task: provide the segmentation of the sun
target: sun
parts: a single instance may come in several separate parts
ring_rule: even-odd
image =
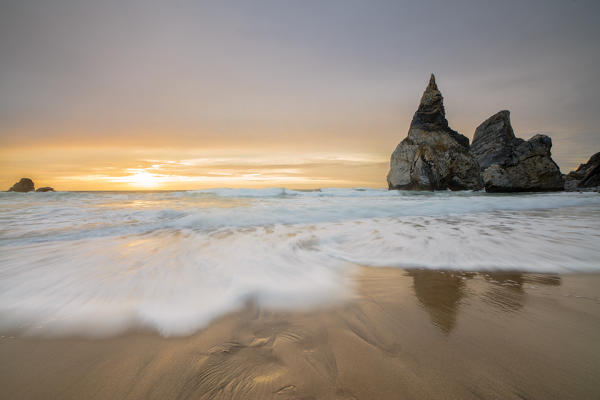
[[[150,173],[146,172],[138,172],[127,177],[127,181],[133,186],[140,187],[157,187],[160,183],[160,178]]]
[[[114,183],[128,184],[130,187],[143,188],[156,188],[161,186],[166,182],[171,182],[174,178],[168,175],[157,173],[152,173],[140,168],[130,168],[124,171],[127,175],[107,178],[107,180]]]

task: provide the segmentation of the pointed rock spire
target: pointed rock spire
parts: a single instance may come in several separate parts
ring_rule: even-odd
[[[435,77],[432,73],[427,87],[422,96],[418,109],[415,113],[407,136],[397,147],[392,155],[387,180],[390,189],[427,190],[450,190],[477,189],[483,187],[478,164],[469,153],[469,139],[450,128],[446,119],[442,96],[435,81]]]
[[[437,86],[434,74],[431,74],[428,86],[426,88],[421,98],[418,109],[413,117],[411,127],[421,127],[429,125],[435,126],[437,128],[448,129],[448,123],[445,117],[445,111],[443,103],[443,97]]]
[[[448,133],[459,144],[468,149],[469,145],[469,139],[450,128],[445,116],[445,110],[443,102],[443,97],[437,86],[434,74],[432,73],[428,84],[421,98],[419,106],[413,117],[410,127],[410,131],[442,131]]]
[[[428,89],[434,90],[438,90],[437,85],[436,83],[434,74],[432,73],[430,77],[429,83],[428,85]]]

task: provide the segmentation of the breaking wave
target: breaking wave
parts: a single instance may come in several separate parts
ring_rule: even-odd
[[[304,307],[339,298],[351,290],[345,278],[355,265],[436,268],[467,270],[511,269],[559,273],[600,270],[600,196],[595,193],[557,193],[504,195],[473,192],[402,192],[372,189],[328,189],[301,191],[282,189],[218,189],[182,192],[102,192],[0,193],[0,330],[18,330],[33,334],[112,334],[134,327],[149,327],[167,335],[188,334],[207,325],[212,319],[241,307],[249,298],[270,307]]]

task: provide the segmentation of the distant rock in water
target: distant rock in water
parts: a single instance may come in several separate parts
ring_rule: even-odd
[[[422,96],[419,107],[413,117],[407,137],[399,144],[391,156],[390,169],[387,178],[389,189],[420,190],[442,190],[449,189],[454,190],[479,189],[483,187],[478,163],[469,152],[469,139],[450,128],[446,119],[442,96],[436,84],[434,75],[432,74],[428,85]]]
[[[9,191],[18,192],[29,192],[34,190],[34,184],[32,180],[28,178],[21,178],[19,182],[15,183],[9,190]]]
[[[591,157],[586,164],[580,164],[578,168],[565,176],[565,190],[573,191],[577,190],[595,188],[600,189],[600,151]]]
[[[21,178],[19,182],[15,183],[8,191],[17,192],[28,192],[32,191],[41,192],[54,192],[54,189],[51,187],[42,187],[35,190],[34,182],[28,178]]]
[[[476,129],[470,151],[477,160],[482,170],[482,175],[486,191],[493,192],[563,191],[564,183],[558,165],[551,159],[551,152],[552,142],[550,137],[539,134],[526,141],[515,136],[510,121],[510,111],[503,110],[489,118]]]

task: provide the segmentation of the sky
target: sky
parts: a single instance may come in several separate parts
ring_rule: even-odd
[[[8,188],[21,177],[31,177],[38,186],[52,186],[59,190],[193,189],[212,187],[385,187],[391,152],[404,137],[432,72],[445,99],[446,115],[451,127],[471,139],[478,124],[502,109],[509,109],[516,136],[526,139],[539,132],[551,136],[553,158],[566,173],[600,150],[600,132],[597,125],[599,82],[597,72],[600,61],[600,3],[595,1],[325,1],[270,1],[0,0],[0,188]]]

